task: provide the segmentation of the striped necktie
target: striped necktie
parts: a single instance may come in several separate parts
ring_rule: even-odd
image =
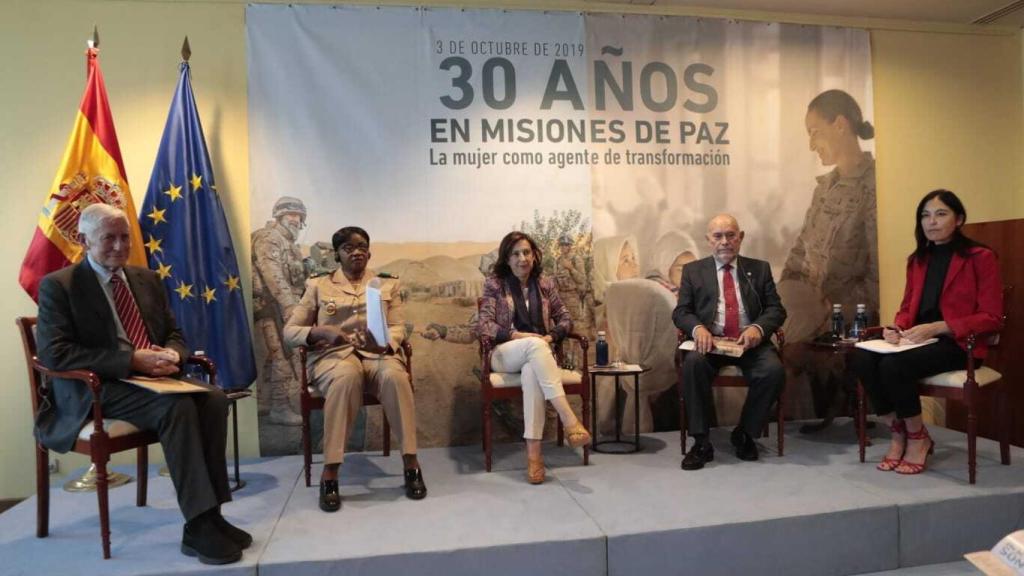
[[[740,334],[739,327],[739,308],[734,279],[733,277],[731,264],[727,264],[722,267],[723,273],[723,278],[722,282],[725,305],[724,336],[728,338],[738,338]]]
[[[151,345],[141,314],[129,288],[119,274],[115,273],[111,278],[111,283],[113,287],[115,305],[116,311],[123,327],[130,341],[135,349],[148,349]]]

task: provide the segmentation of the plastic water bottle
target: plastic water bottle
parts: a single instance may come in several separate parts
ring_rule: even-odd
[[[842,309],[842,304],[833,304],[831,323],[831,332],[833,337],[837,340],[842,339],[845,333],[845,322]]]
[[[609,363],[609,354],[608,345],[604,331],[599,331],[597,334],[596,349],[596,364],[600,366],[607,366]]]
[[[187,363],[185,365],[184,375],[190,379],[206,383],[208,382],[206,373],[202,366],[197,364]],[[203,357],[206,353],[202,350],[198,350],[193,353],[193,356]]]
[[[868,326],[868,319],[866,309],[866,304],[857,304],[856,313],[850,332],[850,337],[859,340]]]

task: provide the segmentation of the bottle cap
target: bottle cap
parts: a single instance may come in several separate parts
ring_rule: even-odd
[[[866,304],[857,304],[857,308],[859,311],[863,311],[866,310]]]
[[[196,350],[193,355],[195,356],[199,356],[200,357],[205,356],[205,351],[203,350]]]
[[[598,331],[597,334],[600,338],[601,337],[605,336],[606,333],[603,331]]]
[[[840,304],[836,303],[838,304],[833,304],[833,310],[836,311],[841,310],[842,308],[842,304]]]

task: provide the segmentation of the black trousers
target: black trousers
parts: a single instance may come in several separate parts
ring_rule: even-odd
[[[755,348],[748,350],[741,357],[736,358],[715,354],[702,355],[696,352],[685,353],[682,366],[683,382],[683,399],[685,403],[688,430],[691,435],[706,435],[713,417],[714,407],[712,392],[712,383],[720,368],[727,365],[735,365],[739,367],[748,383],[748,394],[742,410],[739,427],[752,437],[758,437],[768,421],[772,405],[777,400],[785,381],[785,371],[773,344],[766,340]]]
[[[881,354],[859,349],[855,349],[851,362],[852,368],[867,392],[877,413],[883,415],[895,412],[898,418],[906,418],[920,415],[922,411],[917,381],[923,378],[944,372],[964,369],[966,365],[966,353],[953,339],[941,337],[936,343],[893,354]]]
[[[225,458],[227,431],[228,400],[222,391],[214,387],[207,393],[173,394],[157,394],[132,385],[114,381],[105,381],[103,385],[102,406],[104,417],[124,420],[141,429],[155,431],[158,435],[178,498],[179,506],[186,520],[191,520],[200,514],[232,499],[229,484]]]

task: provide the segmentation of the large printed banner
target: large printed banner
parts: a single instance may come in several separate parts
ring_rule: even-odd
[[[675,427],[672,356],[676,338],[670,317],[682,264],[709,254],[703,231],[710,216],[732,212],[746,233],[742,253],[770,261],[791,316],[786,340],[800,344],[822,331],[833,303],[842,303],[850,316],[858,302],[877,310],[877,265],[869,35],[859,30],[674,17],[458,9],[251,5],[247,11],[255,321],[264,346],[260,379],[261,445],[266,453],[297,450],[298,356],[281,343],[282,320],[301,295],[305,278],[336,268],[330,237],[340,226],[359,225],[371,234],[371,268],[400,277],[411,343],[421,445],[467,444],[479,440],[479,356],[473,329],[477,298],[502,236],[517,228],[532,234],[544,249],[546,273],[553,275],[581,333],[608,332],[616,359],[652,366],[641,385],[643,429]],[[808,381],[825,405],[829,391],[819,389],[840,367],[798,362],[789,383],[797,414],[810,400]],[[509,438],[522,436],[522,419],[511,405],[499,411],[500,427]],[[601,390],[600,423],[611,423],[612,390]],[[375,412],[366,421],[365,445],[379,444]],[[733,418],[735,399],[720,398],[720,423]]]

